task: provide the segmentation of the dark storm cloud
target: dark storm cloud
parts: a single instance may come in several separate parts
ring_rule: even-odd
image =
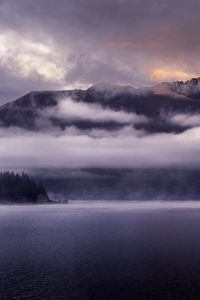
[[[175,78],[179,76],[183,79],[192,75],[198,74],[200,41],[199,30],[200,21],[199,16],[200,2],[196,0],[179,0],[173,1],[153,0],[60,0],[0,0],[0,33],[5,39],[2,50],[0,45],[0,65],[1,69],[0,80],[1,84],[0,88],[1,94],[14,96],[16,90],[16,96],[25,92],[29,89],[39,89],[71,87],[83,87],[103,81],[125,84],[131,84],[135,86],[152,84],[154,80]],[[12,66],[9,65],[10,58],[15,56],[14,52],[18,54]],[[38,54],[33,53],[38,43],[40,44]],[[24,47],[23,41],[32,45],[29,47]],[[45,52],[42,46],[46,46],[50,50]]]
[[[1,17],[4,24],[9,27],[15,26],[24,31],[26,22],[34,27],[28,27],[28,32],[36,30],[53,35],[64,42],[65,38],[71,38],[75,43],[79,39],[85,42],[90,39],[101,42],[108,42],[113,38],[115,42],[142,42],[153,41],[162,43],[168,48],[177,44],[187,45],[187,49],[199,46],[200,39],[198,31],[199,19],[199,13],[200,4],[198,0],[178,0],[174,1],[154,0],[146,0],[142,1],[138,0],[77,0],[73,1],[61,0],[59,2],[55,0],[45,0],[41,1],[25,0],[18,1],[10,0],[2,2]]]

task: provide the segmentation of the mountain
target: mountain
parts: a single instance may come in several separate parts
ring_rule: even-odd
[[[161,84],[156,86],[151,89],[155,94],[159,94],[168,95],[172,97],[185,99],[192,100],[190,99],[196,100],[194,99],[199,99],[200,93],[200,78],[192,78],[192,79],[185,82],[181,81],[176,81],[171,83],[167,82]]]
[[[33,131],[48,130],[54,128],[64,130],[65,128],[73,126],[82,130],[96,129],[117,130],[127,125],[132,126],[136,129],[148,132],[174,132],[179,133],[191,127],[191,125],[171,121],[176,114],[180,115],[195,116],[200,114],[200,78],[194,78],[185,82],[181,81],[172,82],[172,83],[167,82],[148,88],[135,89],[130,86],[122,86],[107,84],[98,84],[93,86],[86,90],[46,91],[39,91],[31,92],[16,100],[0,106],[0,126],[4,128],[17,127]],[[136,122],[129,119],[133,115],[138,117]],[[121,114],[124,117],[120,118]]]
[[[200,169],[184,169],[180,168],[174,169],[155,169],[115,169],[104,168],[94,169],[75,170],[56,170],[57,174],[55,172],[37,173],[38,177],[45,183],[49,193],[53,199],[88,200],[170,200],[200,200]]]

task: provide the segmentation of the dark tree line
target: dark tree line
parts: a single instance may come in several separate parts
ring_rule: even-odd
[[[45,198],[48,202],[48,196],[45,188],[41,182],[37,182],[25,173],[20,174],[6,171],[7,172],[1,172],[0,175],[0,202],[5,202],[24,203],[29,202],[36,203],[41,200],[45,201]]]

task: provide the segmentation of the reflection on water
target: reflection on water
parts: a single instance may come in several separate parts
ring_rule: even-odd
[[[68,205],[0,206],[0,299],[77,299],[81,300],[88,299],[112,300],[125,299],[200,299],[200,202],[139,202],[133,203],[97,202],[76,202]]]

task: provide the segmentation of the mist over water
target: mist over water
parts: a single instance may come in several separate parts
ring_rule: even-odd
[[[198,201],[194,201],[190,200],[186,201],[164,201],[160,200],[154,201],[106,201],[101,200],[99,201],[95,200],[95,202],[93,201],[80,200],[72,201],[74,200],[69,200],[69,202],[68,207],[73,208],[78,208],[82,209],[86,208],[91,209],[102,209],[106,210],[110,209],[113,211],[118,211],[122,210],[127,211],[134,211],[134,212],[138,210],[146,211],[153,210],[168,210],[179,209],[177,210],[184,209],[200,209],[200,202]]]
[[[0,279],[1,283],[0,294],[0,299],[102,299],[197,299],[200,292],[199,282],[200,274],[200,264],[199,260],[200,244],[199,236],[200,220],[200,203],[191,201],[185,202],[112,202],[76,202],[65,205],[50,205],[0,206]]]

